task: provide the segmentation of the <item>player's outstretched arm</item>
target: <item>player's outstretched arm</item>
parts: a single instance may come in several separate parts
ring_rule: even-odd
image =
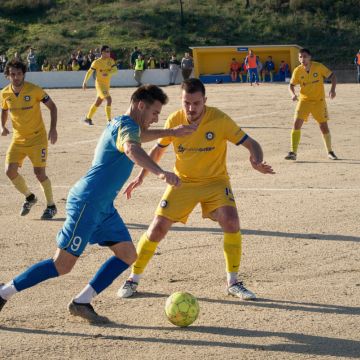
[[[197,129],[198,125],[192,124],[188,125],[181,125],[173,128],[165,129],[152,129],[142,130],[140,135],[141,141],[142,143],[147,142],[149,142],[160,138],[167,137],[183,137],[189,135],[190,135]]]
[[[127,186],[123,192],[127,196],[127,200],[131,198],[132,191],[138,187],[143,183],[144,178],[148,175],[149,171],[147,169],[143,168],[142,169],[135,179],[130,182]],[[159,147],[158,145],[155,145],[151,150],[149,153],[149,157],[156,163],[158,163],[162,157],[166,150],[166,148]]]
[[[50,127],[48,135],[48,140],[49,140],[51,144],[55,144],[57,140],[57,128],[56,130],[57,122],[57,108],[54,102],[53,102],[50,97],[44,104],[50,111],[50,119],[51,117]]]
[[[6,124],[8,117],[8,110],[2,109],[1,114],[1,136],[6,136],[10,133],[8,129],[6,128]]]
[[[251,164],[254,169],[264,174],[275,174],[275,173],[270,165],[263,161],[263,153],[261,147],[258,142],[257,142],[253,139],[249,137],[241,144],[249,150],[250,154],[250,159],[249,159]]]

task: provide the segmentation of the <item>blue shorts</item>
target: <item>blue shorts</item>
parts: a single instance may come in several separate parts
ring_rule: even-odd
[[[112,204],[105,209],[101,210],[94,204],[76,199],[70,196],[67,201],[66,209],[67,213],[66,220],[62,228],[57,235],[57,243],[59,248],[65,250],[71,254],[76,256],[80,256],[88,243],[93,244],[97,244],[101,246],[111,246],[120,242],[131,241],[131,237],[125,224]]]

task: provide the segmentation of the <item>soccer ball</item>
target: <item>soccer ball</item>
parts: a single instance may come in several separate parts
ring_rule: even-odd
[[[165,308],[165,313],[169,321],[173,324],[180,327],[185,327],[193,323],[197,318],[200,310],[199,305],[197,300],[194,296],[189,293],[185,292],[175,292],[167,298]]]

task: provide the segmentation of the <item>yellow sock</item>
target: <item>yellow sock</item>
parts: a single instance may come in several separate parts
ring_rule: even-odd
[[[97,105],[96,107],[94,103],[90,108],[88,113],[86,117],[89,119],[93,119],[92,118],[97,110],[98,109]]]
[[[47,206],[55,205],[54,204],[53,195],[52,190],[51,183],[48,177],[46,180],[40,183],[44,192],[47,202]]]
[[[105,106],[105,111],[108,122],[109,121],[111,120],[111,106]]]
[[[146,231],[141,237],[139,242],[137,246],[137,251],[138,257],[135,263],[133,264],[132,271],[134,274],[138,275],[142,274],[149,261],[150,261],[154,254],[158,245],[158,242],[154,242],[149,240],[147,236]]]
[[[297,153],[298,146],[300,142],[301,134],[301,130],[295,130],[293,129],[291,133],[291,151],[295,153]]]
[[[236,233],[224,233],[224,253],[226,265],[226,271],[229,273],[237,273],[239,269],[241,257],[241,249],[242,237],[240,231]]]
[[[328,152],[332,151],[331,138],[331,137],[330,133],[326,133],[328,134],[323,134],[323,137],[324,143]]]
[[[12,179],[11,181],[14,185],[16,189],[26,197],[27,197],[32,194],[31,193],[24,179],[19,173],[16,178]]]

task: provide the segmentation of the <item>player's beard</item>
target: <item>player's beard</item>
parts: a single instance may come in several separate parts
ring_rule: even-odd
[[[201,112],[198,116],[194,117],[191,114],[187,113],[187,118],[190,123],[195,123],[199,121],[203,116],[205,112],[205,105]]]

